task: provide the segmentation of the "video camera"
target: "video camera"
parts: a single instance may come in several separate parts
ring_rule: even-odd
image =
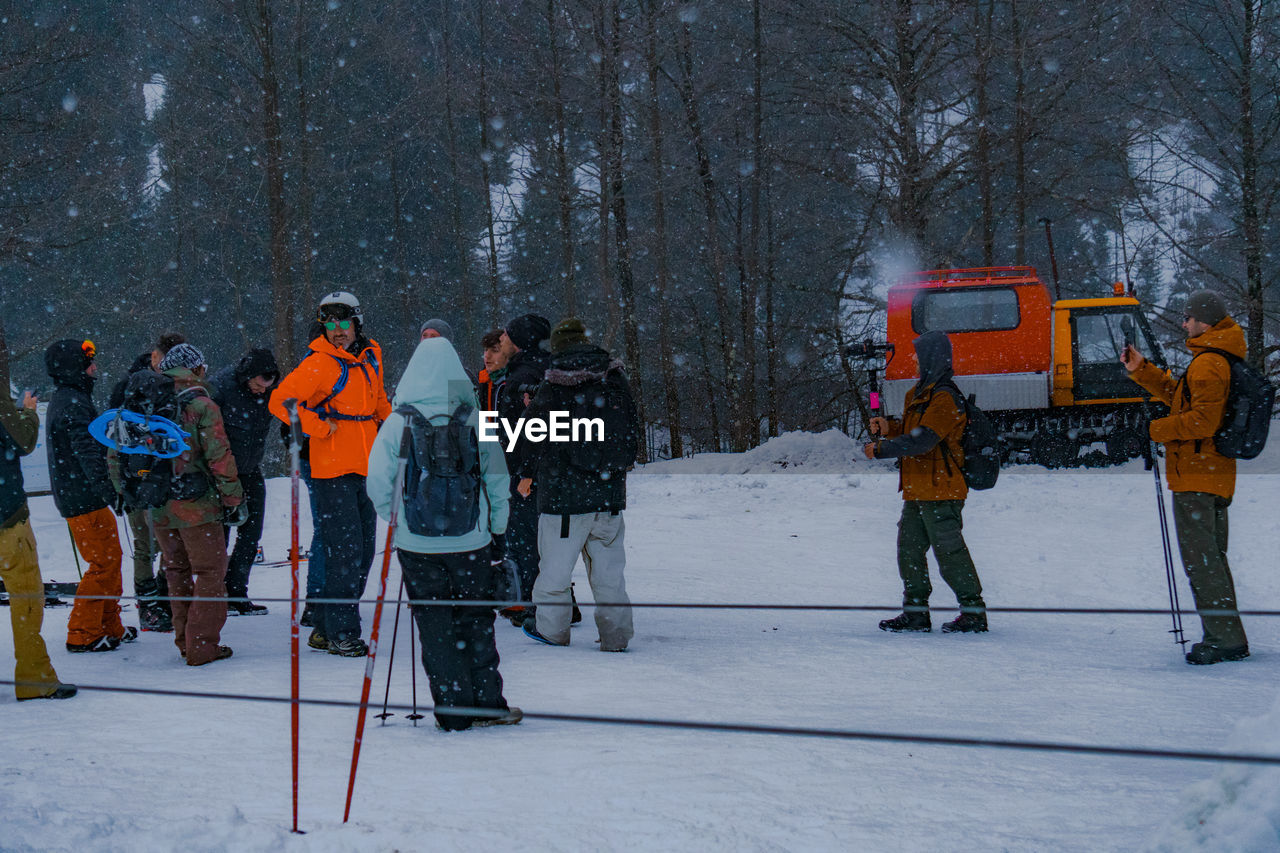
[[[857,359],[866,360],[878,359],[894,353],[895,347],[890,343],[877,343],[870,341],[864,341],[848,346],[845,351],[846,356]]]

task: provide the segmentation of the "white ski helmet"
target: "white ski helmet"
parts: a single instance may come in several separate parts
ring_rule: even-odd
[[[323,316],[325,306],[336,305],[342,305],[347,307],[351,310],[352,316],[362,324],[363,320],[363,313],[358,299],[352,293],[341,291],[335,291],[322,298],[320,302],[320,312]]]

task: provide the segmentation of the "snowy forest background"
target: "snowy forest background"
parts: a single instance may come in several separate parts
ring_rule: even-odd
[[[300,358],[317,297],[336,288],[357,293],[395,381],[427,316],[448,318],[464,360],[478,368],[480,334],[520,312],[584,316],[597,339],[627,361],[658,456],[750,447],[785,429],[848,428],[864,374],[842,356],[843,345],[883,329],[883,291],[899,273],[939,267],[1033,264],[1050,280],[1043,219],[1051,220],[1063,295],[1106,295],[1113,280],[1132,280],[1162,335],[1176,340],[1179,297],[1202,286],[1221,291],[1248,334],[1251,361],[1269,361],[1280,335],[1276,285],[1280,188],[1280,4],[1266,0],[734,0],[379,0],[2,0],[0,19],[0,326],[18,385],[45,386],[41,350],[56,337],[93,337],[109,384],[165,329],[181,329],[219,366],[253,344],[272,344],[286,369]]]

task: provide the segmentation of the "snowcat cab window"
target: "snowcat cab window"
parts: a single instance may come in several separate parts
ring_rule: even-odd
[[[954,289],[928,289],[919,291],[913,299],[911,315],[913,329],[918,334],[936,330],[946,333],[1012,330],[1020,325],[1020,316],[1017,292],[1011,287],[963,287]]]
[[[1077,401],[1088,400],[1126,398],[1139,396],[1141,392],[1128,377],[1120,362],[1120,356],[1126,343],[1133,343],[1139,350],[1149,353],[1158,351],[1147,334],[1146,327],[1136,309],[1128,307],[1074,308],[1070,316],[1072,343],[1074,387],[1073,394]],[[1146,340],[1135,340],[1139,331]]]

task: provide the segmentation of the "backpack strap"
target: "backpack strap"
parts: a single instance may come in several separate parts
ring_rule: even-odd
[[[374,415],[353,415],[336,412],[327,406],[345,388],[349,380],[351,363],[343,359],[330,355],[339,364],[340,370],[339,378],[328,395],[314,406],[303,406],[324,420],[351,421],[374,421]],[[360,369],[368,382],[368,375],[363,362],[355,362]],[[375,373],[378,369],[376,358],[370,353],[374,363]]]
[[[968,413],[967,402],[962,390],[955,383],[953,379],[949,379],[935,384],[926,402],[926,407],[932,400],[933,396],[939,389],[944,390],[951,396],[958,409],[965,414],[967,421]],[[953,455],[944,436],[939,436],[939,443],[944,464],[948,476],[952,476],[954,472],[952,467]]]
[[[1211,353],[1221,356],[1226,360],[1229,370],[1236,362],[1243,361],[1239,357],[1221,349],[1213,347],[1204,347],[1201,352],[1195,354],[1189,363],[1179,382],[1185,403],[1190,405],[1191,399],[1188,380],[1192,363],[1202,355]],[[1195,439],[1194,449],[1197,454],[1202,452],[1203,439]]]

